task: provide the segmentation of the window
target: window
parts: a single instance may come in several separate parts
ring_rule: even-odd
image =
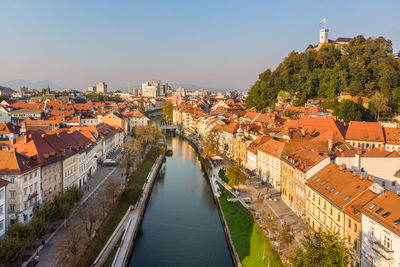
[[[33,185],[31,185],[29,186],[30,192],[31,194],[33,191]]]
[[[351,221],[352,220],[348,219],[348,226],[351,230]]]
[[[358,224],[354,223],[354,232],[357,232],[357,225]]]
[[[15,204],[10,204],[9,207],[10,212],[15,212]]]
[[[396,182],[394,181],[392,181],[392,186],[393,188],[396,184]]]
[[[383,211],[383,208],[379,208],[374,212],[377,214],[378,214]]]
[[[340,223],[340,214],[338,214],[338,220]]]
[[[24,195],[27,195],[27,187],[25,187],[24,190]]]
[[[3,215],[4,213],[4,205],[1,205],[0,208],[0,215]]]
[[[390,212],[384,212],[386,213],[382,214],[382,217],[386,218],[387,217],[392,213]]]
[[[385,181],[382,181],[382,186],[385,187]]]
[[[383,245],[390,250],[392,249],[392,241],[390,237],[385,235],[384,237],[384,241]]]
[[[15,199],[15,191],[13,190],[11,190],[9,191],[10,195],[10,199]]]
[[[350,199],[350,196],[348,196],[342,201],[345,202]]]
[[[32,177],[32,173],[30,173],[29,178],[31,181]]]
[[[0,223],[0,230],[3,230],[4,228],[4,220],[1,220]]]
[[[24,182],[28,181],[27,180],[27,175],[24,175]]]
[[[8,178],[10,179],[10,183],[13,184],[15,183],[15,178],[13,177]]]
[[[370,210],[374,208],[376,205],[377,204],[372,204],[369,208]]]

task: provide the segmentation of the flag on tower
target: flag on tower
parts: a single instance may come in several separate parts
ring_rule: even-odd
[[[321,24],[326,23],[326,18],[325,18],[321,20],[320,23]]]

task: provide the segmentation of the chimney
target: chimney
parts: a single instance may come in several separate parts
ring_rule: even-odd
[[[346,168],[346,164],[341,164],[339,168],[339,170],[345,170]]]
[[[45,136],[45,134],[41,134],[41,137],[44,138]]]
[[[367,178],[369,181],[373,181],[373,176],[369,175],[368,174]]]
[[[328,142],[328,148],[329,152],[331,152],[333,147],[333,139],[329,139]]]
[[[364,177],[361,173],[360,175],[360,180],[363,180],[364,178]]]

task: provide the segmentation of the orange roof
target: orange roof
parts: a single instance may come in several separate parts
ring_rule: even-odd
[[[400,157],[400,153],[396,151],[388,151],[381,149],[375,148],[373,148],[366,151],[362,154],[361,153],[361,157]]]
[[[10,133],[19,134],[20,132],[20,127],[11,123],[0,122],[0,134],[12,134]]]
[[[2,166],[0,169],[0,174],[16,174],[23,173],[30,170],[31,169],[38,166],[34,161],[20,154],[13,150],[1,150],[0,153],[0,166]]]
[[[28,103],[20,101],[19,101],[12,103],[10,106],[15,109],[27,109],[39,111],[43,111],[44,107],[44,104],[40,103]]]
[[[307,171],[323,160],[327,158],[327,156],[322,156],[318,153],[310,150],[308,149],[301,149],[288,154],[288,156],[287,160],[293,164],[294,164],[296,168],[303,172]]]
[[[389,144],[396,145],[400,145],[400,128],[396,127],[383,127],[383,131],[385,136],[386,143]]]
[[[368,204],[371,200],[377,196],[374,192],[368,190],[364,192],[358,197],[353,200],[352,203],[345,207],[344,212],[358,222],[361,222],[361,215],[360,210],[364,205]]]
[[[313,189],[318,192],[337,206],[337,207],[342,208],[351,202],[361,193],[369,188],[373,183],[373,182],[365,178],[361,179],[359,175],[355,175],[351,172],[336,165],[331,163],[307,181],[306,184]]]
[[[381,194],[372,200],[369,204],[364,206],[361,210],[361,212],[376,221],[383,225],[400,236],[400,197],[397,195],[389,191],[385,190],[383,194]]]
[[[225,125],[221,127],[222,130],[230,133],[236,133],[236,132],[239,128],[239,123],[235,122],[232,122],[232,123]]]
[[[263,144],[257,147],[257,150],[261,151],[273,156],[280,158],[286,143],[271,138],[271,139],[267,141]]]
[[[262,136],[257,138],[252,142],[251,142],[247,148],[247,150],[248,150],[254,154],[257,154],[257,148],[261,145],[268,141],[268,140],[272,138],[273,137],[267,136]]]
[[[296,120],[287,122],[284,126],[299,128],[301,128],[305,130],[309,133],[313,135],[318,135],[328,131],[334,132],[339,135],[344,136],[345,128],[343,124],[339,121],[335,121],[333,117],[316,117],[304,116]]]
[[[384,137],[383,130],[380,123],[378,122],[369,122],[351,121],[349,126],[347,130],[345,140],[350,140],[371,141],[384,142]]]

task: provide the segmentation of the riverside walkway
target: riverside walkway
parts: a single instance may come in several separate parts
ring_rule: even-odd
[[[64,224],[60,222],[60,224],[55,231],[46,237],[46,241],[44,247],[43,245],[39,246],[30,259],[22,264],[23,267],[27,266],[34,261],[35,255],[39,255],[39,261],[37,266],[57,266],[56,261],[57,249],[57,245],[64,236],[65,234],[65,229]],[[89,190],[84,192],[82,199],[77,206],[78,207],[84,204],[87,200],[95,195],[98,191],[102,191],[105,183],[108,178],[112,176],[118,178],[122,177],[120,171],[115,168],[105,167],[99,166],[95,174],[88,182]],[[76,207],[70,217],[65,220],[67,224],[76,210]]]
[[[115,246],[119,239],[122,237],[119,247],[113,261],[112,266],[126,266],[128,262],[130,253],[133,247],[136,237],[138,231],[146,208],[148,198],[150,195],[154,181],[157,176],[160,167],[165,156],[161,155],[157,159],[153,165],[148,175],[146,182],[143,187],[143,192],[139,201],[135,206],[130,208],[110,238],[94,263],[93,266],[103,266],[108,257],[109,254]]]

